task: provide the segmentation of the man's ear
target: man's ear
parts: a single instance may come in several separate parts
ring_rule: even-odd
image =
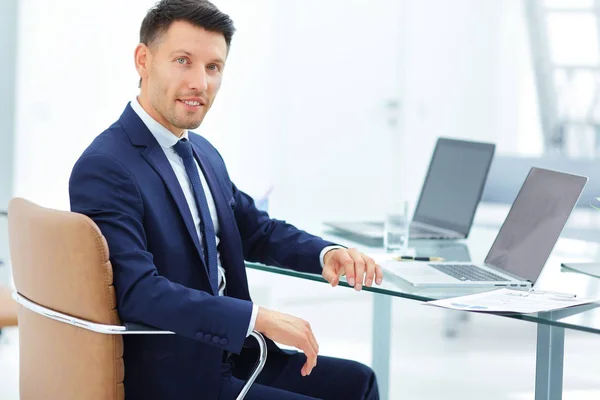
[[[141,43],[136,47],[134,54],[134,60],[136,68],[140,77],[140,87],[141,85],[141,81],[147,78],[147,64],[149,56],[149,48],[145,44]]]

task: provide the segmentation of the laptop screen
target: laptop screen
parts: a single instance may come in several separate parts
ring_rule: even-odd
[[[579,198],[587,181],[585,177],[537,168],[532,168],[518,194],[486,258],[485,263],[505,270],[535,283]]]
[[[466,237],[470,229],[474,215],[481,197],[495,149],[495,144],[440,138],[437,142],[415,212],[412,220],[462,233]]]

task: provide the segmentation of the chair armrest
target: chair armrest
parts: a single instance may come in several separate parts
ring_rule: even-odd
[[[255,330],[254,330],[249,334],[257,340],[259,347],[259,357],[255,365],[254,370],[243,387],[236,400],[243,400],[249,390],[256,379],[263,369],[267,359],[267,347],[266,342],[262,334]]]
[[[163,331],[157,328],[147,325],[137,323],[125,322],[122,324],[125,328],[125,333],[134,334],[172,334],[175,332],[167,331]]]
[[[127,334],[174,334],[174,332],[168,331],[163,331],[150,327],[138,324],[113,325],[101,324],[96,323],[68,315],[43,306],[28,299],[19,293],[15,291],[12,296],[15,301],[29,310],[38,314],[60,322],[88,330],[103,334],[116,334],[120,335]]]

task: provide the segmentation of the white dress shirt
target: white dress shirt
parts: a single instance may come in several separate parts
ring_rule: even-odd
[[[199,210],[196,204],[191,183],[185,169],[183,161],[173,147],[182,138],[188,138],[188,132],[186,129],[180,138],[174,134],[155,120],[146,112],[136,98],[130,102],[132,108],[144,123],[155,138],[163,150],[175,174],[183,192],[194,222],[201,246],[203,245],[202,233],[200,229],[200,217]],[[220,227],[215,203],[213,197],[202,170],[198,164],[196,164],[207,201],[213,223],[216,236],[216,246],[220,241]],[[221,264],[220,253],[217,251],[218,269],[219,296],[223,296],[226,285],[226,281],[225,272]],[[258,310],[258,306],[253,304],[252,313],[247,333],[248,337],[253,330],[255,325]],[[342,246],[328,246],[321,251],[320,256],[321,265],[323,268],[323,262],[325,253],[330,250]]]

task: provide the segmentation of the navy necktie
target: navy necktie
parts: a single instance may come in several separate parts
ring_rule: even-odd
[[[203,242],[204,254],[204,261],[209,273],[209,280],[214,293],[218,294],[218,270],[217,259],[216,236],[213,223],[204,190],[201,181],[196,161],[194,156],[191,142],[187,139],[183,138],[176,143],[174,148],[183,161],[186,172],[191,183],[197,206],[199,210],[201,223],[200,224]]]

